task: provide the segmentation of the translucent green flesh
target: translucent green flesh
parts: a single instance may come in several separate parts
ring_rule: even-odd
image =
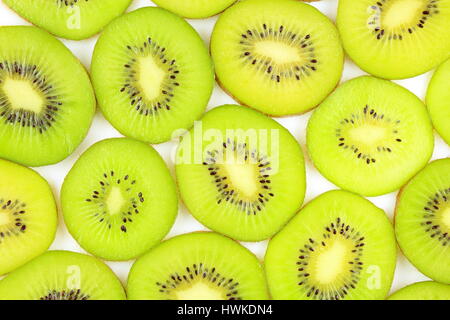
[[[441,284],[436,282],[426,281],[412,284],[399,290],[389,297],[389,300],[450,300],[450,285]]]
[[[221,12],[233,4],[237,0],[213,0],[215,1],[207,0],[158,0],[154,1],[157,5],[173,12],[183,17],[199,19],[200,18],[206,18],[217,14]]]

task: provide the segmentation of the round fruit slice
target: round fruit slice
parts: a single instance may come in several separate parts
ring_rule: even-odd
[[[270,293],[274,299],[326,300],[359,299],[365,300],[384,299],[390,290],[396,262],[396,244],[393,228],[384,212],[362,197],[345,191],[335,190],[323,194],[306,205],[289,223],[285,228],[270,241],[265,260],[266,271]]]
[[[125,15],[111,23],[102,34],[96,45],[92,63],[92,76],[99,104],[107,120],[124,135],[148,142],[159,143],[172,139],[175,133],[191,127],[194,121],[200,117],[204,111],[211,95],[214,83],[214,75],[211,58],[205,45],[194,29],[181,18],[163,9],[151,7],[140,9]]]
[[[429,85],[426,100],[427,105],[434,126],[443,139],[450,145],[450,59],[449,59],[437,69]]]
[[[261,300],[268,299],[267,290],[262,266],[254,255],[245,248],[232,240],[218,234],[206,232],[208,233],[194,233],[178,236],[164,242],[137,260],[130,271],[127,288],[128,298],[132,300]]]
[[[53,164],[62,160],[72,153],[85,137],[90,126],[95,110],[95,99],[91,84],[86,72],[80,63],[64,45],[46,32],[34,27],[12,26],[14,27],[0,27],[0,96],[0,157],[29,166],[37,166]]]
[[[188,18],[195,18],[193,19],[206,18],[215,15],[221,12],[233,4],[237,0],[213,0],[215,1],[207,0],[155,0],[154,3],[181,16]]]
[[[348,54],[360,68],[369,73],[387,79],[402,79],[416,76],[430,70],[444,61],[449,57],[450,47],[450,0],[339,0],[337,23],[345,49]]]
[[[79,0],[6,0],[3,2],[24,18],[34,24],[60,37],[69,39],[78,40],[88,38],[99,32],[107,24],[116,17],[122,14],[130,4],[132,0],[103,0],[99,1]]]
[[[424,104],[412,93],[400,86],[385,80],[364,76],[346,82],[321,104],[309,121],[307,131],[307,144],[310,155],[315,165],[324,176],[337,185],[344,189],[368,196],[378,196],[398,189],[429,162],[433,150],[434,142],[432,126]]]
[[[242,103],[270,115],[278,116],[302,113],[317,106],[336,86],[342,74],[344,57],[337,30],[331,21],[316,9],[307,4],[292,0],[279,1],[275,0],[248,0],[236,4],[225,12],[219,19],[213,31],[211,42],[211,52],[215,63],[217,76],[226,91]]]
[[[422,273],[439,282],[450,284],[450,157],[432,162],[413,178],[403,189],[398,199],[395,220],[395,227],[397,239],[404,254]]]
[[[126,299],[125,293],[121,283],[110,269],[102,262],[90,256],[67,251],[49,251],[10,274],[4,280],[0,281],[0,300],[122,300]]]
[[[11,162],[0,159],[0,275],[8,273],[46,251],[54,239],[57,226],[57,210],[52,192],[47,182],[38,174],[34,171]]]
[[[175,184],[163,160],[153,148],[141,142],[124,138],[103,140],[97,143],[86,151],[78,160],[65,179],[61,192],[62,207],[65,221],[70,232],[85,250],[105,259],[112,260],[126,260],[137,257],[159,242],[168,232],[172,226],[177,212],[177,196]]]
[[[273,120],[253,110],[239,106],[228,105],[216,108],[208,112],[199,123],[183,138],[178,150],[176,164],[176,171],[181,195],[190,212],[202,223],[213,230],[242,241],[257,241],[269,238],[279,230],[301,207],[304,197],[306,185],[304,160],[301,149],[294,137],[283,127]]]
[[[429,281],[424,281],[426,282],[421,282],[410,285],[399,290],[389,297],[389,300],[450,300],[450,285],[447,285],[435,282]]]

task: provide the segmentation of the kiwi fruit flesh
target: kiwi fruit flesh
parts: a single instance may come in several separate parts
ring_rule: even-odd
[[[171,11],[183,17],[197,19],[205,18],[216,15],[224,10],[233,4],[237,0],[216,0],[212,1],[208,0],[154,0],[153,2],[159,6]]]
[[[395,217],[395,229],[398,242],[405,256],[424,274],[435,281],[450,284],[450,158],[433,161],[414,177],[402,190],[398,198]]]
[[[92,64],[92,77],[100,108],[108,121],[125,136],[152,143],[159,143],[170,140],[178,129],[189,129],[204,111],[211,95],[214,83],[214,75],[212,62],[205,44],[193,28],[180,17],[161,8],[148,7],[136,10],[117,19],[105,29],[95,47]]]
[[[127,8],[132,0],[103,0],[99,1],[93,0],[4,0],[4,3],[24,18],[37,26],[46,30],[59,37],[75,40],[79,40],[88,38],[99,32],[106,25],[112,20],[123,13]]]
[[[195,126],[182,140],[177,152],[176,165],[177,180],[181,196],[185,204],[194,217],[209,228],[238,240],[249,241],[260,241],[268,238],[277,232],[301,207],[304,197],[306,188],[304,159],[301,149],[294,137],[283,127],[273,120],[254,110],[236,105],[226,105],[212,109],[201,119],[201,126]]]
[[[425,281],[412,284],[399,290],[389,297],[389,300],[450,300],[450,285],[447,285],[436,282],[430,281]]]
[[[446,60],[450,54],[450,0],[339,0],[337,23],[346,52],[355,63],[366,72],[379,77],[389,79],[400,79],[413,77],[430,70]]]
[[[310,156],[316,167],[329,180],[344,189],[367,196],[378,196],[398,189],[429,162],[434,146],[434,140],[432,126],[425,106],[416,96],[404,88],[389,81],[367,76],[363,76],[344,83],[317,108],[309,121],[307,129],[307,144]]]
[[[49,251],[38,257],[10,274],[0,282],[0,300],[125,300],[126,298],[124,290],[119,280],[109,268],[102,262],[91,256],[67,251]]]
[[[174,222],[177,212],[178,202],[175,184],[164,161],[152,147],[138,141],[125,138],[117,138],[100,141],[88,149],[77,161],[66,177],[61,190],[61,199],[64,218],[69,231],[85,250],[99,257],[109,260],[129,260],[142,254],[160,241],[168,233]]]
[[[0,272],[0,276],[10,272],[46,251],[53,241],[55,236],[57,225],[57,211],[53,194],[47,182],[39,174],[32,170],[12,162],[0,159]]]
[[[288,223],[286,227],[270,240],[265,259],[266,274],[270,292],[274,299],[301,300],[369,300],[384,299],[390,290],[396,263],[396,245],[394,231],[390,222],[383,211],[362,197],[346,191],[334,190],[321,195],[309,203]]]
[[[446,143],[450,145],[450,72],[450,58],[438,68],[434,74],[428,88],[426,99],[426,103],[434,126],[438,133],[439,133]]]
[[[127,292],[129,300],[261,300],[268,299],[267,289],[262,266],[256,257],[248,250],[236,242],[219,234],[207,232],[186,234],[169,239],[151,250],[135,262],[130,272],[127,287]]]
[[[0,62],[0,157],[29,166],[39,166],[57,163],[71,154],[84,138],[90,126],[95,110],[95,96],[88,75],[80,63],[66,47],[59,41],[46,32],[35,27],[21,26],[0,27]]]
[[[211,52],[215,65],[218,80],[226,91],[242,104],[249,106],[269,115],[279,116],[303,113],[316,106],[338,85],[343,69],[344,56],[337,29],[329,19],[311,5],[292,0],[247,0],[236,4],[222,14],[213,31],[211,41]]]

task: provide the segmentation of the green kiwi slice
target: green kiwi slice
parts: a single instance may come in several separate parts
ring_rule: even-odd
[[[151,250],[135,262],[129,274],[127,289],[128,299],[133,300],[263,300],[268,299],[267,289],[263,269],[257,258],[248,250],[236,242],[219,234],[207,232],[186,234],[169,239]]]
[[[405,256],[423,273],[432,279],[440,282],[450,284],[450,157],[432,162],[414,177],[402,190],[398,198],[395,219],[395,229],[398,242]]]
[[[126,298],[124,290],[119,280],[109,268],[102,262],[93,257],[87,255],[66,251],[49,251],[13,272],[0,282],[0,300],[125,300]]]
[[[138,141],[125,138],[117,138],[100,141],[88,149],[77,161],[65,179],[61,192],[61,199],[64,218],[69,231],[85,250],[107,260],[127,260],[137,257],[159,242],[168,233],[174,222],[177,212],[178,202],[175,184],[164,161],[152,147]]]
[[[388,300],[450,300],[450,285],[447,285],[436,282],[430,281],[425,281],[412,284],[399,290],[390,296]]]
[[[283,127],[275,121],[256,111],[241,106],[227,105],[212,109],[202,119],[182,140],[177,153],[176,168],[177,181],[183,201],[195,218],[213,230],[242,241],[259,241],[268,238],[277,232],[301,207],[306,189],[304,160],[301,149],[294,137]]]
[[[346,52],[355,63],[365,71],[376,76],[388,79],[400,79],[413,77],[430,70],[449,58],[450,43],[450,0],[339,0],[337,23]]]
[[[310,156],[316,167],[329,180],[344,189],[368,196],[382,195],[400,188],[429,161],[434,147],[434,140],[432,126],[425,106],[416,96],[404,88],[389,81],[366,76],[345,82],[317,108],[309,121],[307,129],[307,144]]]
[[[311,5],[292,0],[247,0],[236,4],[222,14],[217,23],[212,34],[211,51],[218,79],[225,90],[241,103],[271,115],[278,116],[302,113],[317,106],[337,85],[342,73],[344,57],[337,30],[331,21]]]
[[[0,275],[8,273],[46,251],[54,239],[57,226],[57,211],[53,194],[47,182],[38,174],[32,170],[14,163],[0,159],[0,265]]]
[[[59,37],[76,40],[86,39],[97,33],[112,20],[123,13],[127,8],[132,0],[6,0],[3,2],[24,18],[35,25],[44,29]]]
[[[426,100],[427,106],[434,126],[446,143],[450,145],[450,72],[450,58],[438,68],[434,74],[428,88]]]
[[[346,191],[335,190],[323,194],[310,202],[289,222],[287,226],[270,241],[265,259],[266,272],[270,293],[274,299],[305,300],[363,300],[384,299],[390,290],[396,263],[396,245],[393,227],[383,211],[364,198]]]
[[[152,2],[154,2],[159,6],[171,11],[183,17],[196,19],[205,18],[216,15],[224,10],[238,0],[213,0],[215,1],[207,0],[156,0]]]
[[[39,166],[53,164],[62,160],[72,153],[85,137],[90,126],[95,110],[95,98],[89,78],[85,70],[80,63],[66,47],[59,41],[46,32],[34,27],[13,26],[9,27],[0,27],[0,92],[0,157],[29,166]]]
[[[194,29],[180,17],[160,8],[146,7],[127,14],[115,20],[105,29],[96,45],[92,63],[92,77],[99,105],[108,121],[124,135],[150,143],[159,143],[170,140],[177,129],[188,129],[203,113],[211,95],[214,83],[214,75],[211,58],[205,45]]]

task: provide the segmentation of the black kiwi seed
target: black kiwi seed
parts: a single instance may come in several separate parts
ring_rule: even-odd
[[[391,0],[379,0],[370,7],[374,12],[367,24],[378,26],[373,30],[373,34],[377,40],[403,40],[404,36],[411,34],[425,27],[427,19],[429,19],[435,15],[439,14],[439,0],[428,0],[426,7],[426,9],[422,11],[418,19],[409,26],[404,26],[394,31],[388,31],[382,27],[380,27],[381,16],[386,5]]]
[[[165,282],[156,282],[156,284],[159,288],[159,292],[170,295],[171,291],[176,290],[181,284],[189,284],[198,280],[203,279],[207,280],[219,288],[222,288],[226,290],[226,296],[228,300],[243,300],[239,295],[239,283],[233,279],[224,277],[213,267],[209,268],[202,263],[195,264],[186,267],[184,272],[180,273],[174,273],[169,276]]]
[[[89,2],[89,0],[56,0],[56,4],[59,6],[69,6],[71,7],[83,1],[85,2]]]
[[[306,293],[308,297],[319,300],[342,300],[353,289],[355,289],[360,279],[360,274],[363,268],[363,263],[361,260],[363,253],[365,243],[365,239],[359,232],[349,225],[343,222],[341,218],[337,218],[336,221],[332,222],[324,228],[324,232],[321,240],[309,239],[307,243],[299,250],[299,256],[296,265],[298,272],[298,286],[302,288]],[[348,263],[351,267],[343,285],[339,287],[335,286],[334,290],[324,290],[315,286],[311,281],[308,264],[310,254],[318,248],[327,246],[329,240],[334,238],[341,238],[352,241],[354,245],[352,251],[353,257]]]
[[[177,79],[180,73],[176,60],[168,58],[166,48],[159,46],[153,39],[149,38],[139,46],[127,46],[126,49],[129,60],[124,66],[126,77],[124,85],[120,88],[120,92],[126,94],[130,102],[130,106],[139,114],[143,116],[155,116],[165,110],[171,110],[171,102],[175,94],[176,89],[180,84]],[[157,62],[160,68],[167,72],[162,84],[160,93],[158,97],[152,100],[147,99],[139,87],[136,75],[138,71],[138,58],[152,56]]]
[[[425,230],[431,238],[438,240],[442,246],[450,246],[450,234],[439,223],[436,219],[436,214],[444,207],[450,204],[450,188],[439,190],[436,193],[430,196],[428,201],[423,208],[424,212],[423,217],[425,221],[420,224],[425,228]]]
[[[285,26],[281,25],[276,27],[270,27],[264,23],[261,27],[247,30],[242,33],[239,43],[242,49],[241,57],[244,63],[254,66],[261,74],[266,76],[276,83],[280,83],[284,80],[290,80],[299,81],[303,76],[308,76],[313,72],[317,71],[319,63],[314,50],[314,43],[310,34],[301,34],[287,30]],[[300,55],[304,57],[305,62],[301,63],[288,63],[281,65],[274,62],[270,57],[264,56],[254,52],[254,47],[255,43],[265,40],[271,40],[284,43],[298,49]]]
[[[7,237],[15,236],[19,236],[27,231],[27,215],[26,204],[19,200],[15,200],[3,199],[0,198],[0,210],[2,210],[4,214],[9,214],[11,217],[11,222],[7,224],[0,226],[0,244],[5,241]]]
[[[81,292],[80,288],[76,290],[72,289],[67,291],[63,290],[54,290],[50,291],[44,296],[39,299],[42,300],[71,300],[69,301],[76,300],[89,300],[90,296]]]
[[[4,93],[0,92],[0,118],[3,118],[5,123],[13,125],[17,123],[23,127],[29,127],[41,133],[51,127],[58,117],[58,112],[62,104],[55,92],[55,88],[49,83],[42,71],[35,65],[26,65],[19,62],[14,62],[2,61],[0,64],[0,84],[4,82],[8,78],[28,80],[36,90],[42,93],[46,105],[40,113],[35,112],[23,109],[13,109],[8,98]]]
[[[398,137],[399,131],[396,127],[400,124],[400,120],[393,120],[378,112],[373,108],[367,105],[362,110],[362,112],[353,114],[349,117],[343,119],[340,122],[341,128],[336,129],[337,145],[342,148],[352,150],[355,158],[365,162],[368,165],[373,164],[377,162],[376,155],[363,153],[360,147],[347,141],[345,137],[343,136],[342,131],[346,126],[354,126],[357,122],[370,119],[379,121],[379,122],[392,124],[393,128],[392,132],[393,136],[392,144],[381,145],[376,147],[378,154],[385,153],[391,153],[395,147],[392,146],[402,142],[402,139]]]
[[[94,215],[94,217],[98,222],[106,224],[109,229],[113,227],[115,221],[119,222],[119,228],[122,232],[126,233],[128,229],[126,225],[134,222],[132,216],[138,215],[140,212],[140,205],[145,202],[145,199],[143,193],[137,190],[134,186],[136,184],[136,180],[132,179],[130,175],[125,173],[120,179],[115,171],[104,172],[98,182],[98,188],[92,191],[89,197],[86,198],[85,201],[94,205],[96,209]],[[108,213],[105,204],[105,197],[107,196],[108,192],[113,186],[119,186],[126,194],[128,198],[128,204],[122,212],[115,217],[111,217]]]
[[[249,215],[256,215],[263,210],[266,204],[275,195],[272,190],[270,176],[272,169],[271,164],[266,155],[259,154],[256,150],[250,151],[246,143],[237,143],[228,139],[223,144],[223,149],[219,150],[212,150],[207,152],[208,156],[202,164],[207,168],[215,186],[217,191],[217,204],[229,203],[234,205],[241,211]],[[217,163],[217,159],[223,159],[224,149],[233,149],[238,156],[242,156],[245,161],[251,159],[253,163],[258,166],[259,173],[258,180],[260,187],[260,191],[257,196],[256,200],[252,201],[241,199],[238,191],[231,188],[229,179]]]

